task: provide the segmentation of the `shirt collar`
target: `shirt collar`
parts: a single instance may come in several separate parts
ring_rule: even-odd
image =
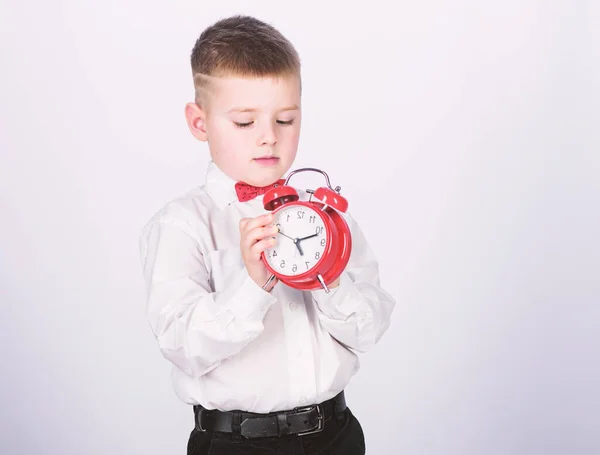
[[[215,162],[211,160],[208,164],[205,181],[205,188],[208,195],[220,208],[222,208],[238,200],[237,194],[235,188],[236,181],[227,175],[217,166]]]
[[[210,160],[207,167],[205,182],[205,189],[209,197],[222,209],[233,203],[240,203],[235,187],[237,181],[233,179],[226,174],[218,167],[214,161]],[[253,200],[245,202],[243,203],[258,203],[262,208],[262,202],[264,195],[262,194],[256,196]]]

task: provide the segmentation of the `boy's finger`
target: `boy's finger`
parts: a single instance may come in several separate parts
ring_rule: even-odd
[[[248,248],[252,247],[256,242],[269,237],[273,237],[277,232],[277,227],[273,226],[268,226],[264,227],[257,227],[248,231],[243,234],[242,239],[242,244]]]
[[[270,223],[271,222],[273,217],[271,213],[268,213],[255,218],[249,220],[245,225],[243,229],[243,230],[248,231],[249,231],[257,227],[261,227],[266,225]]]
[[[257,242],[252,246],[250,250],[252,254],[253,255],[259,258],[261,253],[266,249],[273,246],[276,242],[276,238],[269,237]]]
[[[247,225],[251,220],[251,218],[242,218],[239,223],[240,231],[244,231]]]

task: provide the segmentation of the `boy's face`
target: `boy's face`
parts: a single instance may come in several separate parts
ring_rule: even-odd
[[[274,182],[286,173],[294,161],[298,147],[301,119],[301,105],[300,82],[296,76],[283,76],[276,78],[245,78],[233,77],[212,78],[202,108],[196,106],[185,110],[190,128],[195,137],[208,142],[212,159],[221,170],[234,180],[241,181],[257,186],[265,186]],[[198,119],[190,109],[195,110]]]

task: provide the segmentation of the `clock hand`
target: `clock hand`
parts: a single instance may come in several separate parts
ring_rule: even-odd
[[[298,242],[314,237],[318,236],[320,234],[314,233],[316,234],[309,235],[309,236],[297,239]]]
[[[278,228],[278,233],[288,238],[293,241],[297,248],[301,256],[303,256],[303,252],[299,244],[299,240],[301,239],[295,239],[281,232],[280,228]]]
[[[289,238],[291,240],[295,243],[297,242],[297,239],[294,239],[287,235],[283,233],[280,229],[279,227],[278,229],[278,233],[284,236],[285,237]]]

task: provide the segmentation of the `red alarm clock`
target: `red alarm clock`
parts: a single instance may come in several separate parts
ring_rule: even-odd
[[[263,196],[263,203],[265,210],[272,211],[274,215],[273,224],[278,226],[277,243],[263,252],[262,259],[271,274],[269,281],[264,285],[265,290],[274,278],[293,288],[301,290],[314,290],[322,287],[328,293],[328,285],[339,277],[348,263],[352,247],[352,241],[349,227],[342,215],[348,208],[348,201],[340,195],[340,187],[332,188],[326,173],[316,168],[302,168],[291,172],[283,185],[274,187]],[[289,180],[295,173],[309,171],[321,173],[325,177],[327,187],[321,187],[314,191],[307,190],[310,196],[309,201],[300,201],[299,195],[295,188],[288,185]]]

